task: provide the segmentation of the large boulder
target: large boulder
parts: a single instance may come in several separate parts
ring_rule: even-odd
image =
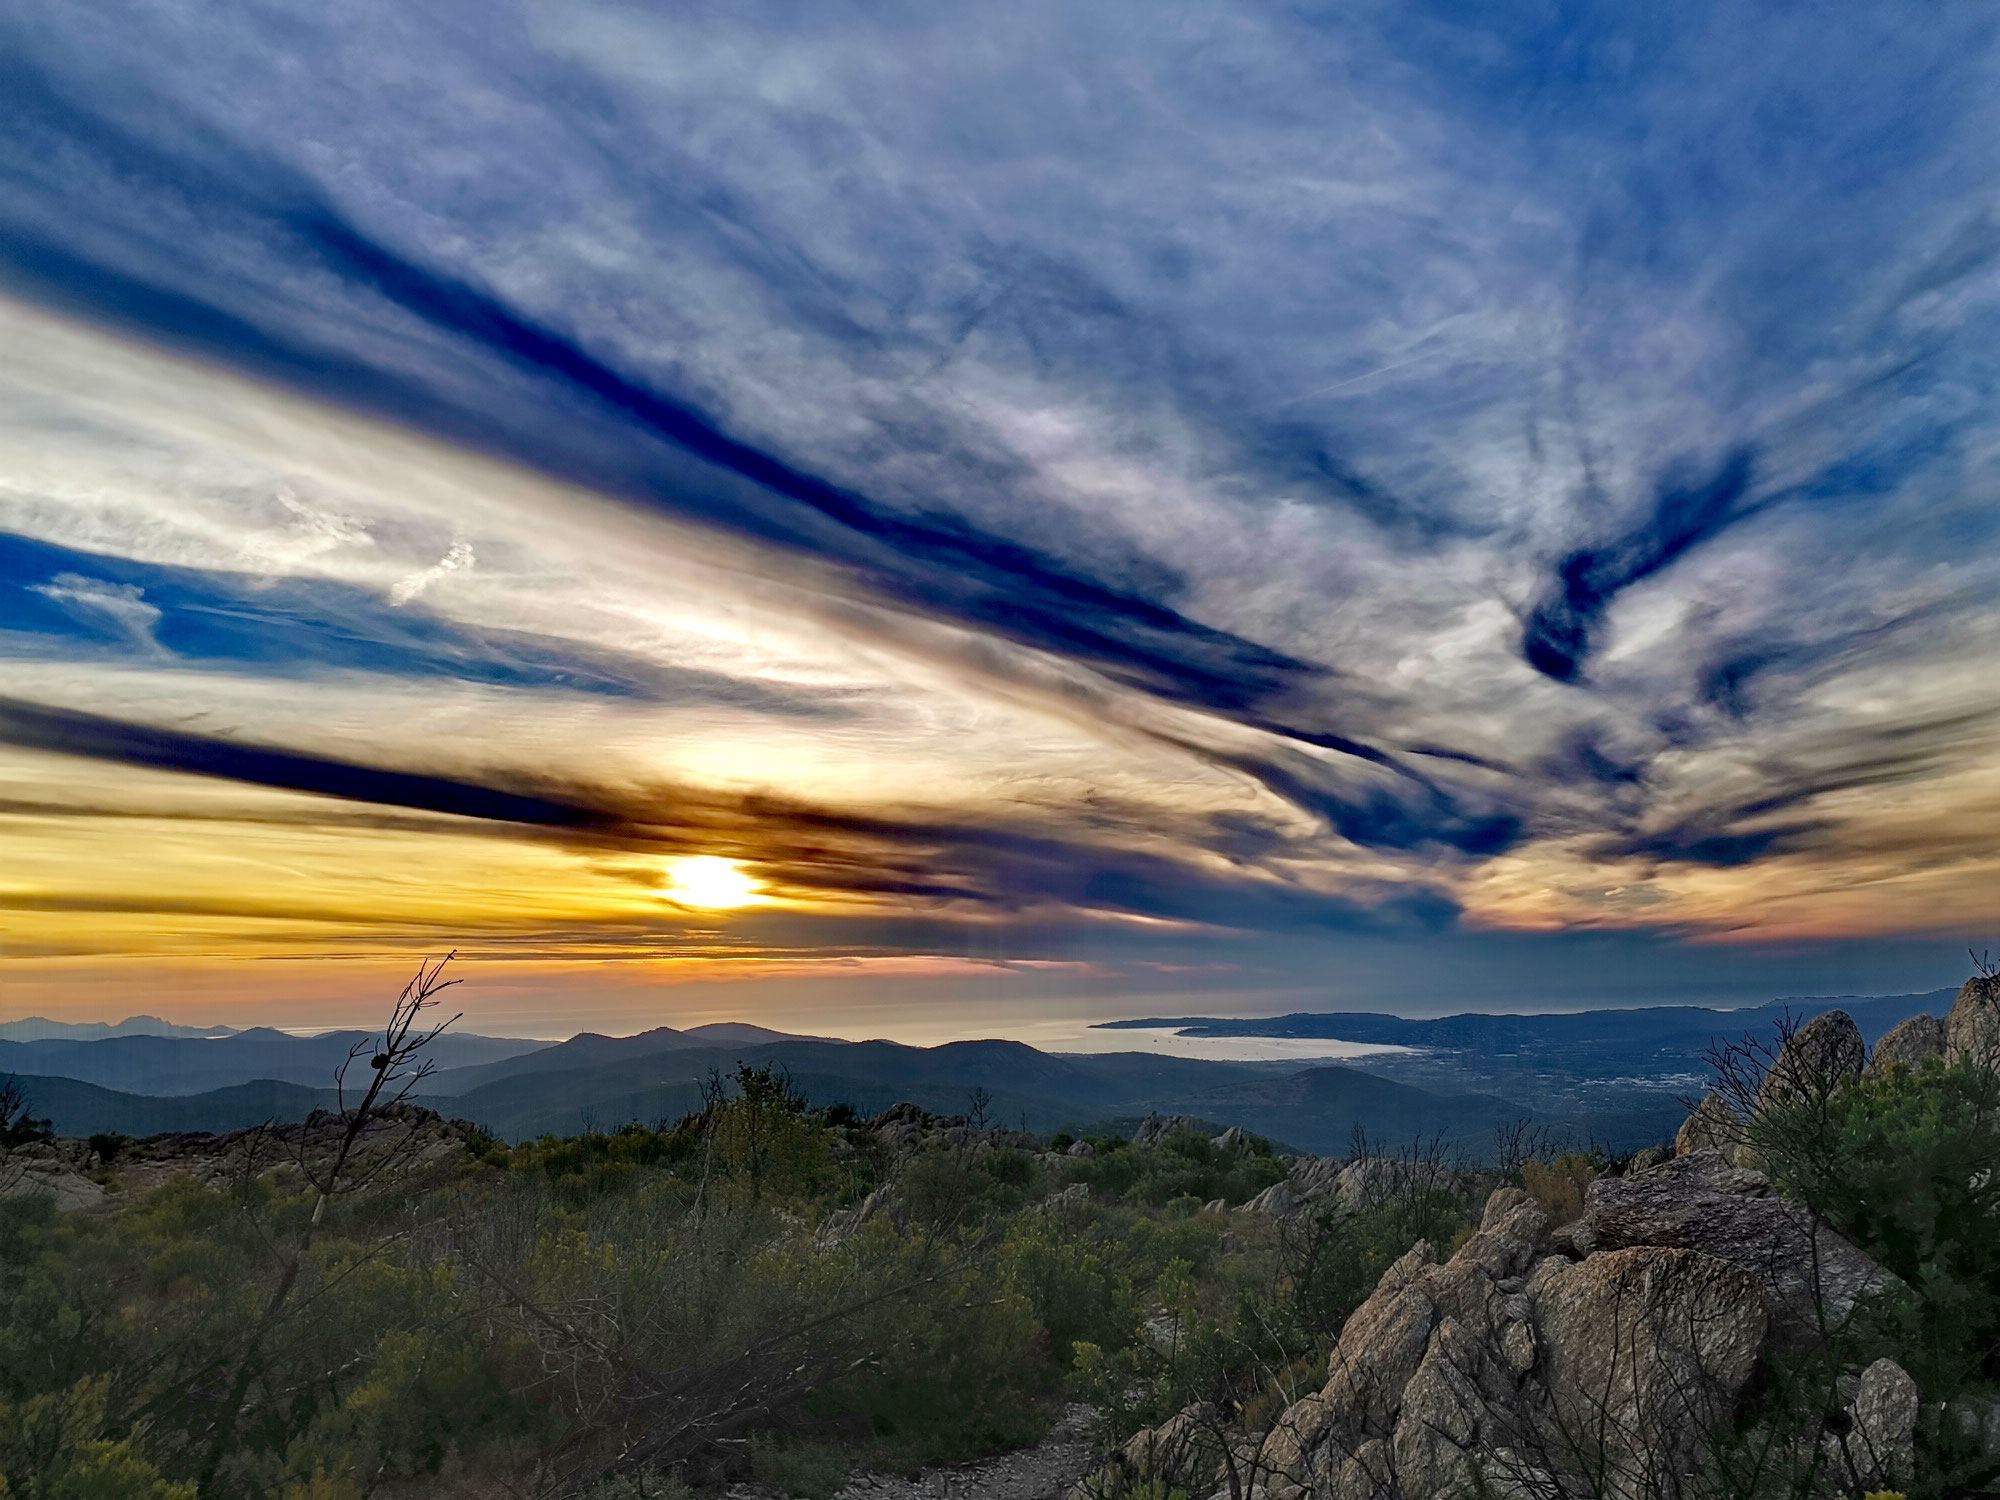
[[[1680,1482],[1698,1466],[1702,1444],[1730,1409],[1757,1362],[1768,1318],[1758,1284],[1747,1272],[1723,1260],[1689,1249],[1637,1247],[1570,1262],[1554,1257],[1538,1270],[1529,1288],[1546,1350],[1549,1399],[1543,1439],[1533,1446],[1540,1460],[1589,1479],[1588,1493],[1606,1500],[1649,1500],[1679,1492]]]
[[[1701,1101],[1684,1122],[1676,1136],[1674,1154],[1682,1157],[1701,1150],[1716,1150],[1729,1158],[1746,1140],[1746,1125],[1740,1116],[1719,1093],[1711,1091]]]
[[[1946,1020],[1945,1058],[1948,1063],[1968,1061],[2000,1069],[2000,975],[1977,975],[1964,983]]]
[[[1843,1324],[1861,1295],[1887,1287],[1894,1278],[1869,1256],[1793,1201],[1777,1196],[1764,1174],[1731,1166],[1719,1151],[1699,1150],[1638,1176],[1597,1179],[1589,1188],[1583,1222],[1594,1250],[1652,1247],[1694,1250],[1740,1268],[1760,1284],[1770,1307],[1772,1346],[1791,1351],[1818,1346],[1827,1328]]]
[[[1925,1012],[1902,1021],[1878,1040],[1868,1067],[1869,1074],[1882,1074],[1897,1066],[1915,1069],[1926,1059],[1943,1056],[1946,1048],[1946,1027],[1943,1021]]]
[[[1793,1101],[1824,1097],[1847,1081],[1860,1075],[1867,1062],[1867,1047],[1858,1026],[1846,1012],[1834,1009],[1814,1018],[1789,1036],[1761,1085],[1754,1106],[1758,1115],[1775,1106]]]

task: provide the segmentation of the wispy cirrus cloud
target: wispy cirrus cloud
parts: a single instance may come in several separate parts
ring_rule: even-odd
[[[629,834],[631,786],[664,785],[729,817],[655,838],[720,840],[812,903],[1095,913],[1272,933],[1405,922],[1738,931],[1739,876],[1784,892],[1784,932],[1913,931],[1965,920],[1989,864],[1961,862],[1944,889],[1900,831],[1944,812],[1989,827],[1973,788],[2000,757],[1981,661],[2000,613],[1994,373],[2000,310],[1992,19],[1968,4],[1913,29],[1897,7],[1857,3],[1811,18],[1699,4],[1656,14],[1370,6],[1322,20],[1275,8],[850,15],[598,5],[264,12],[221,27],[192,12],[87,7],[12,24],[0,177],[0,261],[16,327],[52,353],[2,372],[11,485],[0,504],[0,690],[16,701],[17,749],[159,770],[181,734],[190,774],[536,830],[535,818],[412,803],[560,783]],[[1885,894],[1857,919],[1854,881]]]

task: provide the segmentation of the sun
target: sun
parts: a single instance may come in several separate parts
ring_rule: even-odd
[[[708,909],[723,909],[758,904],[767,899],[759,885],[735,861],[713,856],[692,856],[670,859],[665,862],[670,881],[668,893],[672,899],[684,905]]]

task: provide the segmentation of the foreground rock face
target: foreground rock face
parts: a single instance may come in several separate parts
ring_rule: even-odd
[[[1549,1345],[1547,1384],[1556,1450],[1576,1472],[1550,1477],[1593,1478],[1591,1492],[1611,1500],[1669,1494],[1676,1478],[1696,1470],[1705,1438],[1726,1415],[1756,1365],[1768,1321],[1756,1284],[1743,1270],[1698,1251],[1641,1247],[1597,1255],[1579,1263],[1549,1263],[1529,1286]]]
[[[1261,1440],[1233,1433],[1212,1409],[1193,1407],[1162,1428],[1139,1435],[1072,1499],[1145,1479],[1207,1497],[1239,1494],[1255,1500],[1585,1500],[1664,1500],[1685,1493],[1712,1432],[1728,1418],[1763,1355],[1811,1346],[1866,1293],[1891,1281],[1873,1260],[1776,1194],[1764,1174],[1732,1166],[1719,1150],[1700,1147],[1638,1173],[1593,1182],[1582,1218],[1553,1231],[1548,1213],[1516,1187],[1493,1192],[1477,1232],[1445,1262],[1421,1241],[1395,1263],[1344,1326],[1322,1387],[1288,1408]],[[1877,1488],[1905,1472],[1917,1406],[1910,1378],[1886,1360],[1863,1376],[1838,1443],[1838,1472]],[[1350,1165],[1324,1164],[1303,1174],[1308,1195],[1340,1194]]]
[[[1922,1404],[1915,1380],[1893,1360],[1882,1357],[1862,1372],[1855,1398],[1846,1406],[1846,1431],[1826,1433],[1822,1441],[1828,1472],[1841,1487],[1867,1491],[1908,1483],[1915,1469],[1915,1432]]]
[[[1579,1492],[1583,1476],[1565,1471],[1586,1428],[1590,1455],[1606,1474],[1637,1476],[1606,1494],[1649,1495],[1648,1482],[1687,1460],[1687,1433],[1697,1442],[1746,1381],[1763,1337],[1766,1314],[1755,1282],[1735,1268],[1694,1251],[1644,1248],[1577,1261],[1546,1253],[1548,1215],[1518,1189],[1494,1192],[1477,1235],[1441,1266],[1421,1244],[1400,1262],[1343,1330],[1324,1389],[1288,1412],[1259,1454],[1272,1500],[1311,1493],[1399,1500],[1474,1494],[1483,1485],[1506,1492]]]
[[[1889,1285],[1891,1277],[1870,1257],[1825,1225],[1816,1225],[1804,1207],[1776,1195],[1764,1174],[1733,1167],[1717,1150],[1699,1150],[1637,1176],[1599,1179],[1590,1186],[1583,1221],[1592,1248],[1601,1251],[1647,1246],[1695,1250],[1736,1267],[1757,1280],[1770,1310],[1773,1347],[1787,1350],[1813,1347],[1822,1338],[1822,1320],[1835,1327],[1850,1314],[1858,1297]]]
[[[1152,1477],[1200,1494],[1237,1490],[1271,1500],[1436,1500],[1501,1495],[1655,1500],[1688,1471],[1710,1429],[1741,1392],[1763,1345],[1768,1317],[1761,1287],[1746,1271],[1695,1249],[1640,1247],[1575,1260],[1549,1252],[1549,1215],[1517,1188],[1492,1193],[1479,1230],[1445,1263],[1421,1242],[1395,1264],[1343,1328],[1322,1388],[1290,1407],[1253,1451],[1235,1448],[1200,1408],[1136,1439],[1090,1487],[1106,1493],[1123,1480]]]

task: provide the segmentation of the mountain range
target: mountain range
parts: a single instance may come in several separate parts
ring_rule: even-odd
[[[585,1033],[557,1044],[447,1032],[432,1045],[437,1071],[424,1082],[423,1103],[512,1139],[671,1121],[699,1107],[710,1083],[744,1064],[781,1070],[814,1105],[846,1103],[865,1116],[907,1099],[936,1114],[981,1114],[988,1123],[1032,1130],[1111,1128],[1158,1111],[1240,1126],[1311,1152],[1343,1152],[1358,1128],[1385,1147],[1438,1136],[1477,1152],[1500,1126],[1524,1117],[1610,1147],[1633,1148],[1670,1134],[1700,1083],[1701,1056],[1713,1042],[1834,1006],[1815,999],[1727,1012],[1686,1007],[1541,1015],[1466,1014],[1425,1021],[1378,1014],[1301,1014],[1262,1020],[1202,1017],[1111,1023],[1108,1029],[1170,1027],[1187,1037],[1269,1036],[1388,1043],[1412,1050],[1348,1063],[1226,1061],[1136,1052],[1058,1055],[1006,1040],[959,1041],[931,1047],[791,1035],[741,1023],[657,1029],[624,1038]],[[63,1134],[235,1128],[269,1119],[293,1120],[330,1101],[334,1070],[366,1033],[340,1031],[306,1038],[257,1027],[223,1036],[140,1034],[0,1041],[0,1073],[19,1077],[34,1105]],[[1941,1012],[1952,992],[1839,1000],[1871,1038],[1920,1008]]]
[[[0,1041],[0,1072],[24,1076],[69,1078],[135,1094],[186,1095],[258,1080],[330,1087],[336,1070],[354,1047],[372,1048],[372,1034],[342,1030],[303,1038],[270,1028],[254,1028],[218,1037],[147,1035],[120,1035],[97,1040]],[[433,1042],[431,1054],[441,1069],[486,1063],[548,1047],[544,1042],[486,1037],[447,1031]]]
[[[49,1040],[91,1041],[114,1037],[137,1035],[196,1038],[231,1035],[237,1028],[222,1026],[201,1027],[177,1025],[149,1015],[140,1015],[115,1023],[76,1023],[56,1021],[37,1016],[9,1022],[0,1022],[0,1040],[26,1042]]]

